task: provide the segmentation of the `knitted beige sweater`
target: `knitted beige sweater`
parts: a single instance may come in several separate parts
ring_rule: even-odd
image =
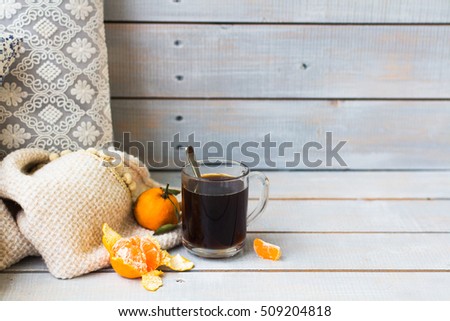
[[[50,272],[57,278],[70,278],[109,266],[109,255],[101,244],[102,233],[101,228],[103,223],[107,223],[124,236],[151,234],[152,232],[137,225],[132,214],[132,202],[144,190],[159,185],[150,178],[148,171],[136,158],[120,153],[121,161],[117,166],[104,166],[113,160],[104,154],[96,151],[79,151],[58,156],[39,149],[22,149],[8,155],[0,164],[0,197],[11,199],[18,203],[23,210],[19,212],[15,221],[2,202],[0,205],[0,222],[2,226],[2,233],[0,237],[0,270],[37,251],[43,258]],[[180,229],[175,230],[157,237],[163,248],[167,249],[179,244],[181,240]]]

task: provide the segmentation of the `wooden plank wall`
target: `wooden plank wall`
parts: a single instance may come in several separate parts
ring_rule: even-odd
[[[130,132],[132,141],[172,141],[176,133],[184,140],[192,132],[201,144],[214,140],[225,146],[233,141],[253,141],[261,143],[268,132],[277,143],[292,142],[294,147],[275,160],[275,168],[286,168],[286,162],[293,159],[293,150],[301,152],[303,144],[314,140],[325,146],[326,132],[332,132],[334,145],[340,140],[347,141],[340,153],[347,165],[343,167],[334,161],[330,167],[323,163],[318,169],[449,169],[450,149],[450,2],[446,0],[376,0],[372,1],[340,0],[116,0],[105,2],[105,17],[110,70],[113,117],[116,141],[123,141],[123,133]],[[140,158],[168,159],[169,168],[176,168],[174,160],[178,152],[175,145],[168,154],[156,148]],[[322,149],[311,154],[311,160],[325,157]],[[267,159],[262,148],[253,150],[263,159]],[[257,168],[271,168],[269,162],[259,162]],[[295,169],[306,169],[306,165],[300,163]],[[239,158],[239,152],[235,150],[234,157]]]

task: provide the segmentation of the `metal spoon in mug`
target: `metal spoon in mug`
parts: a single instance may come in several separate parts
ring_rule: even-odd
[[[194,150],[192,146],[188,146],[188,147],[186,151],[186,155],[188,162],[191,166],[193,170],[195,177],[200,178],[201,176],[201,175],[198,164],[195,157]]]

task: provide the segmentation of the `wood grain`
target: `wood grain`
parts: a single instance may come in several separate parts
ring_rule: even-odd
[[[219,22],[284,23],[450,23],[450,3],[445,0],[433,0],[429,1],[413,0],[374,0],[370,1],[340,0],[261,0],[257,1],[249,0],[190,0],[186,1],[148,0],[117,0],[105,2],[105,20],[110,21],[135,21],[162,22],[166,21],[197,22]]]
[[[313,101],[296,101],[290,100],[274,101],[222,100],[153,100],[113,99],[112,104],[113,120],[116,140],[124,143],[124,133],[131,133],[128,141],[155,142],[154,149],[147,148],[139,153],[141,159],[151,161],[168,160],[168,165],[164,169],[178,168],[175,158],[180,157],[184,158],[184,151],[170,148],[168,153],[163,153],[160,142],[173,142],[175,135],[179,134],[180,140],[187,141],[188,135],[193,134],[195,138],[203,147],[195,150],[203,158],[202,148],[209,142],[219,143],[226,155],[226,148],[233,142],[240,142],[240,147],[246,142],[258,143],[259,148],[248,148],[249,152],[256,153],[260,161],[250,165],[255,168],[292,168],[379,169],[448,169],[450,156],[450,101]],[[326,146],[326,132],[331,132],[333,136],[333,148],[340,141],[347,141],[339,153],[348,166],[342,166],[335,160],[331,161],[331,166],[327,166],[325,154]],[[313,162],[319,159],[323,161],[319,167],[310,167],[305,163],[303,147],[309,142],[319,142],[323,147],[322,151],[311,147],[307,160]],[[270,159],[265,153],[262,143],[268,133],[277,146],[271,149]],[[247,157],[236,147],[231,155],[234,159],[253,163],[254,156]],[[279,147],[284,142],[291,142],[293,147],[285,150],[284,156],[280,156]],[[293,152],[301,154],[299,165],[288,165],[294,158]],[[137,149],[131,149],[132,143],[126,143],[125,149],[137,155]],[[215,152],[216,148],[210,146],[209,152]]]
[[[315,98],[450,98],[450,46],[447,40],[450,36],[450,25],[432,26],[278,25],[245,25],[121,24],[108,23],[106,27],[112,97],[176,97]],[[174,45],[178,39],[183,45]]]
[[[312,199],[320,200],[324,199],[351,200],[375,200],[380,199],[409,201],[420,199],[450,199],[450,171],[414,172],[398,172],[394,171],[388,172],[342,172],[338,171],[326,172],[313,172],[303,171],[299,172],[279,171],[265,171],[270,181],[270,199],[301,199],[305,200]],[[173,186],[180,186],[181,176],[179,171],[156,171],[151,174],[158,182],[169,183]],[[257,187],[249,189],[252,195],[257,197]]]
[[[188,272],[184,273],[165,273],[163,282],[165,286],[153,293],[143,290],[139,280],[122,278],[114,273],[94,273],[70,280],[58,280],[47,273],[29,274],[18,274],[0,273],[0,299],[5,300],[133,300],[172,301],[183,300],[292,300],[450,300],[450,273],[347,273],[257,272],[253,273],[225,272],[205,272],[199,273]],[[229,293],[233,293],[232,299]]]

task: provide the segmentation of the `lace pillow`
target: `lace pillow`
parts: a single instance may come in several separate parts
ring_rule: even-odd
[[[112,128],[106,46],[103,19],[103,0],[0,0],[0,33],[7,32],[23,39],[25,52],[17,59],[0,87],[0,159],[13,150],[26,147],[40,148],[52,151],[93,147],[99,147],[112,140]]]

